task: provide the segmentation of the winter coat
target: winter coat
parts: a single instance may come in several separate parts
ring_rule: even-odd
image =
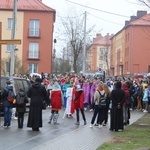
[[[24,90],[21,90],[17,93],[16,98],[17,99],[18,94],[24,97],[24,103],[20,105],[16,104],[16,109],[17,113],[25,113],[26,111],[26,103],[28,103],[28,99],[26,94]]]
[[[84,91],[76,91],[75,89],[75,94],[74,105],[74,109],[83,109],[84,107]]]
[[[110,126],[110,130],[116,130],[116,131],[120,129],[124,130],[122,129],[124,129],[123,120],[123,106],[125,97],[125,93],[124,92],[121,88],[121,82],[117,82],[115,85],[115,89],[113,89],[111,93],[112,107],[110,117],[111,115],[110,119],[111,117]]]
[[[8,85],[3,89],[1,97],[2,101],[4,107],[13,107],[13,103],[8,101],[7,99],[8,95],[8,91],[11,90],[13,90],[13,86],[12,85]]]
[[[60,110],[62,106],[63,96],[62,91],[60,90],[52,90],[50,94],[51,100],[52,110]]]
[[[129,102],[130,98],[130,93],[128,89],[127,84],[123,84],[122,86],[122,90],[123,90],[125,94],[123,106],[127,106]]]
[[[31,87],[29,89],[27,93],[27,95],[30,99],[31,97],[30,106],[28,120],[27,127],[37,128],[42,127],[42,101],[48,101],[47,93],[45,88],[40,82],[37,82],[33,83]]]

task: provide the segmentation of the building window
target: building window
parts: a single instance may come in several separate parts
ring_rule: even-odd
[[[99,57],[99,60],[104,60],[104,58],[101,54]]]
[[[12,52],[11,51],[14,47],[14,45],[11,45],[9,43],[6,47],[6,52],[8,53]]]
[[[99,69],[100,67],[103,71],[103,64],[99,64]]]
[[[10,72],[10,62],[6,62],[6,72]]]
[[[38,71],[38,64],[36,63],[29,63],[28,68],[29,69],[29,73],[37,73]]]
[[[8,27],[7,28],[12,30],[13,28],[13,19],[12,18],[8,18]]]
[[[30,27],[29,32],[29,36],[39,36],[39,20],[30,20]]]
[[[104,50],[106,50],[104,48],[100,48],[100,54],[104,54]]]
[[[39,43],[37,42],[30,42],[29,45],[29,58],[39,58],[39,52],[38,54],[39,50]]]

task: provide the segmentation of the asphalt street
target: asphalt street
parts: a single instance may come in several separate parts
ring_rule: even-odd
[[[74,124],[76,121],[76,117],[74,113],[73,118],[64,118],[63,120],[64,110],[61,110],[59,114],[58,125],[50,124],[48,124],[49,118],[51,112],[50,108],[45,109],[47,110],[43,110],[43,126],[44,127],[40,128],[40,132],[34,131],[33,132],[31,128],[27,128],[27,123],[28,113],[25,114],[25,118],[24,125],[23,129],[18,129],[17,122],[17,120],[12,120],[11,128],[5,129],[2,127],[3,123],[3,118],[0,118],[0,150],[94,150],[104,143],[104,142],[109,140],[115,136],[115,132],[110,131],[109,128],[109,121],[107,126],[100,129],[96,127],[90,128],[89,127],[90,122],[93,114],[93,112],[89,112],[89,110],[86,110],[85,113],[87,121],[87,125],[83,125],[84,123],[80,113],[80,124],[81,125],[77,126]],[[133,111],[135,112],[131,112],[131,117],[130,122],[131,124],[143,116],[145,113],[141,112]]]

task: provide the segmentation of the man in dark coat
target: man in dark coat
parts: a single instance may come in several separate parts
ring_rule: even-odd
[[[33,83],[29,90],[28,89],[27,96],[31,98],[30,105],[28,120],[27,127],[31,127],[33,131],[39,131],[39,127],[42,127],[42,107],[43,101],[46,101],[47,103],[48,96],[47,98],[47,93],[45,87],[41,84],[41,80],[40,78],[36,78],[35,83]]]
[[[111,95],[112,105],[111,114],[110,129],[110,130],[114,131],[112,130],[118,131],[119,129],[123,130],[124,129],[123,120],[123,106],[125,95],[124,91],[121,88],[121,82],[119,81],[115,84],[115,88],[112,90]]]

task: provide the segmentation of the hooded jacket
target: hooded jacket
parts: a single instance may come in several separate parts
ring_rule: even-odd
[[[9,90],[13,91],[13,86],[11,85],[7,85],[5,89],[4,87],[1,98],[4,106],[7,107],[13,107],[13,103],[12,103],[7,100],[8,94],[8,92]]]

